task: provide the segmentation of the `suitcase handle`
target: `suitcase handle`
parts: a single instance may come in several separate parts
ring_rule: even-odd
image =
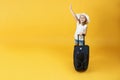
[[[82,34],[83,38],[83,45],[85,45],[85,34]],[[78,44],[76,45],[79,45],[79,33],[78,36]]]

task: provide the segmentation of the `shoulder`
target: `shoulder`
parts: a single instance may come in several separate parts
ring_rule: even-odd
[[[76,24],[79,25],[80,23],[81,22],[77,21]]]

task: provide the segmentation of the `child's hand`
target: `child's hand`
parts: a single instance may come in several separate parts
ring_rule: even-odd
[[[79,36],[82,36],[82,33],[80,33]]]
[[[81,34],[78,34],[78,36],[81,36]]]

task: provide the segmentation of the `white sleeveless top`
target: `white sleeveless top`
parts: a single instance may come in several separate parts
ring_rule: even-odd
[[[85,33],[87,28],[87,25],[82,25],[77,21],[76,31],[75,32],[74,37],[77,41],[78,39],[78,34],[83,33]],[[83,35],[79,36],[79,40],[83,40],[83,36],[81,36]]]

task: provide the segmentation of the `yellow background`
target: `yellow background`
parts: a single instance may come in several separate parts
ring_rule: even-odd
[[[120,80],[120,38],[119,33],[120,35],[120,1],[118,0],[0,0],[0,80]],[[74,11],[77,13],[86,12],[90,17],[90,22],[86,38],[86,44],[89,44],[90,48],[90,62],[88,70],[85,72],[79,73],[74,70],[73,63],[73,57],[74,37],[73,37],[75,30],[76,24],[74,19],[69,10],[70,3],[72,3]]]

